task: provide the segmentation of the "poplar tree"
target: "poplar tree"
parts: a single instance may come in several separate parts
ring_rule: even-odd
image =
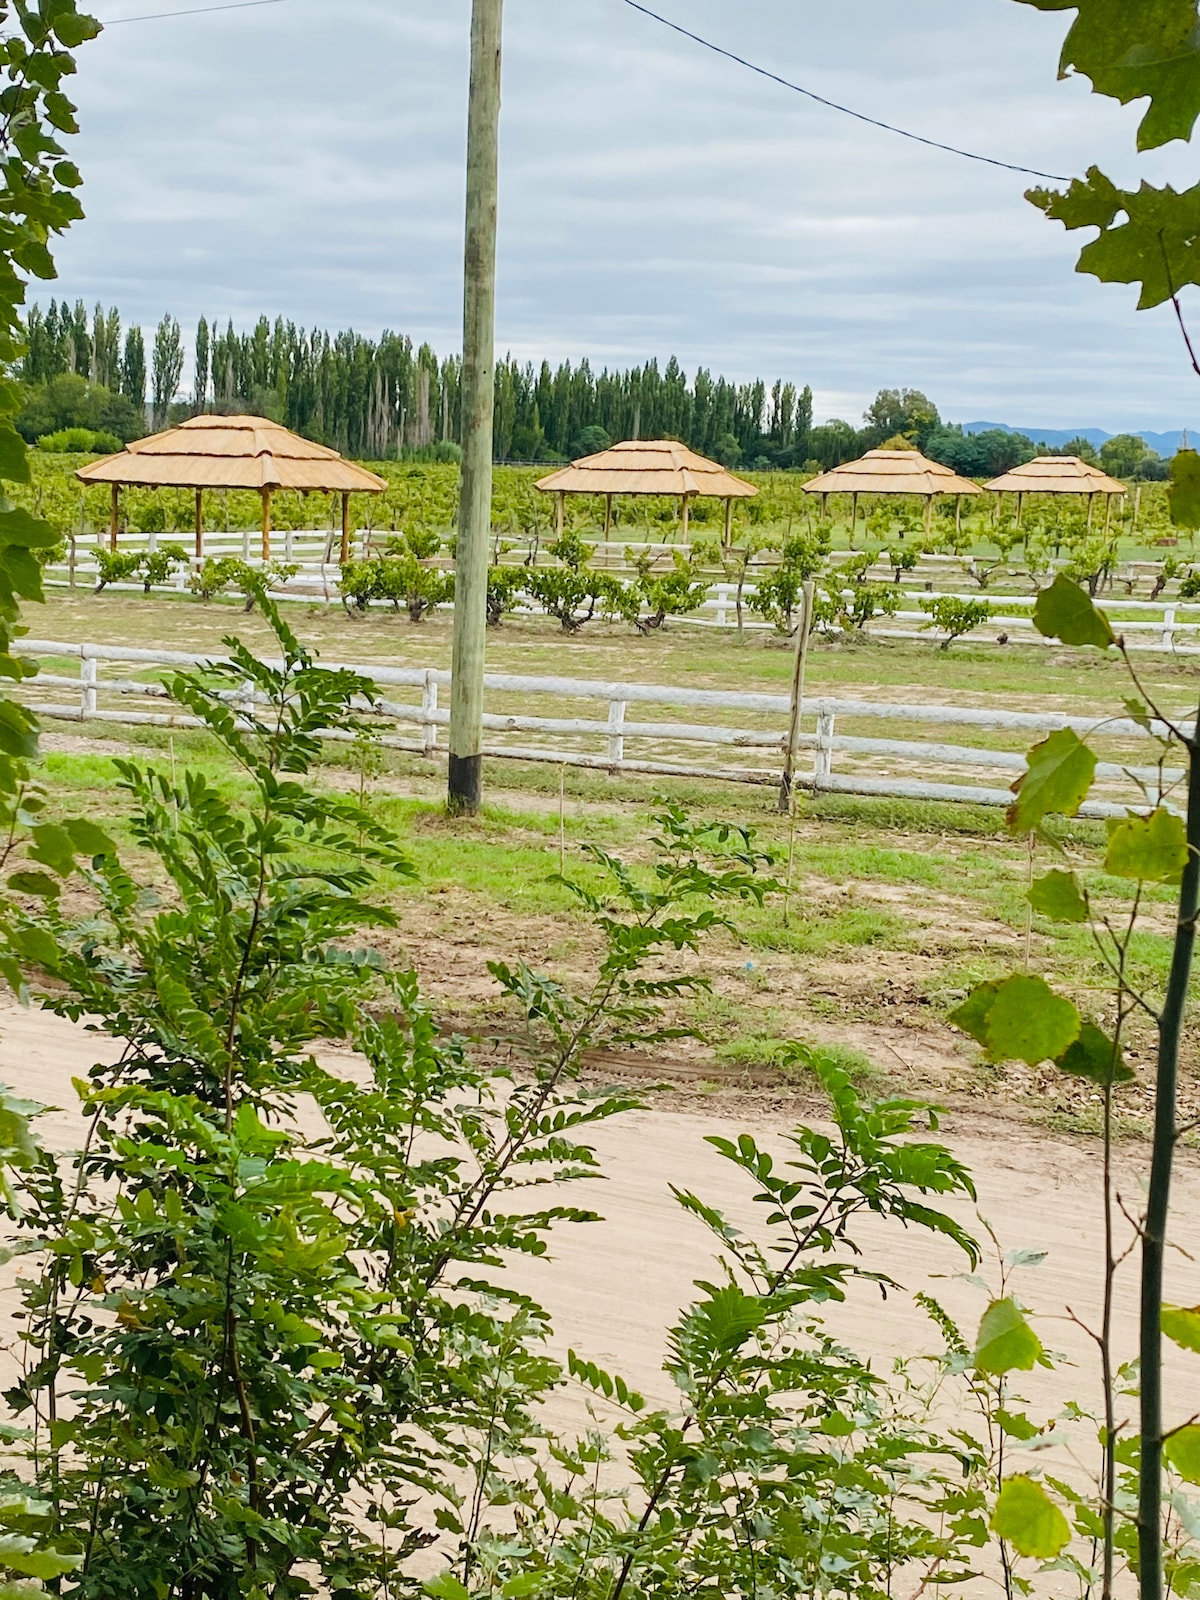
[[[163,428],[167,423],[170,406],[178,391],[184,367],[184,351],[180,325],[169,313],[163,317],[156,331],[153,355],[153,410],[152,425],[157,429]]]
[[[147,373],[144,341],[141,329],[135,325],[128,330],[121,369],[121,393],[144,413],[146,403]]]
[[[198,412],[203,412],[207,405],[210,362],[210,332],[207,319],[201,315],[198,324],[195,347],[195,378],[194,399],[195,407]]]

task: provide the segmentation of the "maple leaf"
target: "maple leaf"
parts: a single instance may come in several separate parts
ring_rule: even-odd
[[[1152,309],[1172,299],[1183,285],[1200,284],[1200,184],[1181,193],[1170,187],[1156,188],[1144,182],[1138,190],[1121,190],[1094,166],[1085,179],[1074,180],[1067,191],[1031,190],[1027,197],[1049,217],[1071,230],[1095,226],[1100,235],[1082,250],[1077,270],[1110,283],[1135,283],[1141,286],[1139,309]]]
[[[1178,139],[1189,140],[1200,112],[1200,9],[1196,0],[1072,0],[1020,0],[1043,11],[1073,10],[1078,13],[1065,41],[1060,64],[1060,78],[1076,71],[1089,79],[1095,91],[1125,104],[1145,98],[1151,101],[1138,131],[1138,149],[1149,150]]]

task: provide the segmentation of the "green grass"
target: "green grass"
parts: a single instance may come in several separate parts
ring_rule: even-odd
[[[999,809],[935,802],[846,796],[800,797],[790,894],[736,910],[737,933],[715,933],[700,958],[716,992],[679,1012],[678,1022],[698,1025],[708,1044],[694,1047],[718,1081],[767,1067],[807,1081],[811,1068],[789,1066],[791,1041],[802,1039],[857,1077],[896,1078],[897,1064],[883,1044],[874,1063],[832,1037],[849,1021],[906,1031],[893,1042],[924,1087],[919,1029],[949,1045],[944,1019],[974,983],[1022,968],[1028,919],[1028,848],[1008,835]],[[600,940],[558,875],[561,851],[568,873],[599,881],[582,847],[599,844],[648,871],[654,814],[666,795],[700,818],[725,818],[755,829],[758,844],[775,852],[775,875],[786,876],[791,828],[777,812],[775,791],[711,779],[622,776],[518,761],[488,763],[486,809],[477,819],[448,821],[443,808],[444,767],[414,754],[386,751],[364,781],[369,805],[396,831],[416,871],[413,881],[387,880],[380,888],[401,914],[400,949],[433,979],[448,944],[477,955],[479,975],[494,952],[582,980],[593,967]],[[923,643],[816,650],[811,685],[850,697],[900,689],[914,699],[965,696],[1099,712],[1117,704],[1126,686],[1120,674],[1079,652],[955,652],[948,661]],[[649,642],[610,630],[577,642],[535,623],[502,631],[488,640],[494,668],[785,690],[791,670],[791,653],[762,638],[740,649],[733,637],[678,629]],[[142,866],[112,757],[123,752],[160,768],[197,766],[230,797],[244,792],[244,781],[202,733],[109,727],[86,730],[94,749],[50,751],[44,771],[57,810],[109,826],[135,868]],[[53,602],[34,627],[39,634],[212,649],[230,627],[268,653],[262,620],[222,608],[102,597]],[[387,617],[356,625],[298,608],[289,619],[331,659],[442,662],[449,634],[441,622],[419,629]],[[1099,1013],[1109,1004],[1105,973],[1088,930],[1033,920],[1031,965]],[[1104,827],[1098,823],[1059,820],[1038,850],[1034,871],[1077,863],[1101,908],[1116,914],[1126,903],[1127,886],[1102,874]],[[1170,954],[1170,887],[1145,897],[1161,931],[1144,928],[1131,947],[1133,980],[1152,993],[1161,986]],[[1194,696],[1194,668],[1155,659],[1142,665],[1171,705]],[[330,746],[318,777],[345,794],[359,788],[361,759],[351,747]],[[473,1024],[487,1001],[444,998],[452,1025]],[[993,1099],[1008,1093],[1003,1076],[979,1070],[972,1082]]]
[[[1128,685],[1122,664],[1097,653],[1044,647],[957,645],[949,653],[920,638],[911,640],[859,640],[815,645],[809,667],[809,693],[853,697],[874,691],[905,692],[918,701],[998,696],[1025,709],[1062,705],[1084,713],[1106,706],[1118,707]],[[623,625],[595,624],[567,638],[551,618],[512,619],[488,635],[489,664],[495,671],[788,693],[792,670],[792,646],[769,632],[750,634],[741,646],[734,633],[675,624],[647,639]],[[199,652],[220,650],[224,636],[233,633],[269,654],[274,648],[264,620],[233,605],[166,598],[55,591],[30,622],[36,636]],[[330,660],[446,668],[450,664],[451,622],[440,616],[416,626],[392,614],[375,613],[351,623],[339,607],[290,605],[287,617],[303,638]],[[1168,656],[1144,656],[1139,664],[1149,684],[1171,706],[1191,702],[1194,667]]]

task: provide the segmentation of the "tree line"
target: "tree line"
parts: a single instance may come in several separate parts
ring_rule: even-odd
[[[92,448],[108,448],[203,411],[261,414],[356,459],[454,459],[461,428],[461,361],[392,331],[375,341],[352,331],[304,330],[292,322],[261,317],[250,332],[201,317],[194,336],[192,393],[180,397],[187,352],[179,321],[167,313],[156,329],[149,351],[140,326],[124,327],[119,309],[51,300],[47,307],[31,306],[25,324],[27,349],[19,371],[27,392],[18,425],[28,441],[59,440],[62,448],[88,448],[79,430],[93,433]],[[812,387],[784,380],[737,383],[701,367],[691,378],[675,357],[621,370],[594,370],[590,362],[520,362],[509,356],[496,365],[496,452],[498,461],[555,462],[598,452],[623,439],[674,438],[731,468],[750,470],[829,469],[888,442],[910,444],[968,477],[991,478],[1043,452],[1097,457],[1092,445],[1079,438],[1057,453],[1023,435],[996,430],[970,435],[943,420],[936,405],[918,389],[882,389],[857,426],[838,418],[815,426]],[[1165,475],[1165,467],[1139,438],[1122,434],[1101,452],[1107,469],[1123,477]]]

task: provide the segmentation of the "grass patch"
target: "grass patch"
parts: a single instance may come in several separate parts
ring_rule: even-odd
[[[757,1031],[750,1031],[731,1038],[717,1048],[716,1057],[727,1068],[734,1070],[775,1069],[789,1082],[819,1084],[821,1071],[841,1071],[858,1086],[881,1083],[885,1075],[863,1052],[838,1042],[809,1043]]]

